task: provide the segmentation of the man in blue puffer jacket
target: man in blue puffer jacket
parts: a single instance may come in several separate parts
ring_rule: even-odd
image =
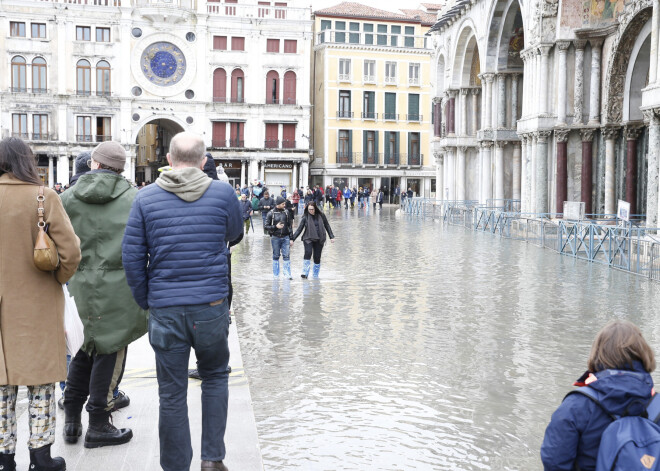
[[[202,469],[227,470],[222,461],[225,457],[224,437],[226,426],[228,399],[228,371],[229,351],[227,338],[229,325],[227,244],[242,235],[242,219],[238,201],[230,184],[210,179],[202,170],[205,162],[203,139],[193,133],[179,133],[172,139],[167,157],[172,169],[163,172],[155,183],[140,191],[133,202],[122,245],[122,256],[128,284],[137,303],[144,309],[150,309],[149,339],[155,353],[160,400],[159,428],[160,444],[160,463],[163,471],[184,471],[190,469],[192,454],[189,421],[185,407],[188,379],[188,365],[191,347],[195,349],[202,384],[203,436],[201,453]]]

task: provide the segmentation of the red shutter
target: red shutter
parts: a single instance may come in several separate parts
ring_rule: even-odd
[[[244,131],[245,123],[237,123],[239,128],[239,133],[240,147],[243,147],[244,145]]]
[[[266,80],[266,104],[277,104],[279,100],[279,74],[275,71],[272,70],[268,72]]]
[[[292,71],[287,71],[284,76],[284,97],[283,104],[296,104],[296,74]]]
[[[226,122],[213,122],[212,137],[212,147],[226,147]]]
[[[287,3],[275,2],[275,17],[279,19],[285,19],[286,17],[286,11],[283,7],[287,7]],[[282,8],[277,8],[280,7]]]
[[[232,37],[232,50],[237,51],[244,51],[245,47],[244,46],[244,37]]]
[[[231,128],[230,140],[229,147],[244,147],[244,123],[240,122],[230,122]]]
[[[266,125],[265,148],[279,148],[278,137],[278,124],[268,123]]]
[[[213,39],[213,49],[216,50],[226,50],[227,48],[227,37],[225,36],[214,36]]]
[[[225,14],[229,16],[235,16],[236,14],[236,7],[234,6],[226,6],[225,9]],[[225,0],[224,3],[227,4],[234,4],[238,3],[238,0]]]
[[[283,124],[283,128],[282,149],[290,149],[295,148],[295,136],[296,124]]]
[[[270,2],[259,1],[258,4],[259,6],[258,11],[258,15],[260,18],[267,17],[269,14],[269,8],[265,7],[270,6]]]
[[[237,82],[237,78],[243,78],[243,94],[242,98],[244,103],[245,95],[245,84],[244,77],[243,73],[241,69],[236,69],[232,71],[231,98],[231,102],[236,103],[238,97]]]
[[[290,53],[294,54],[297,53],[297,40],[284,40],[284,53]]]
[[[280,40],[278,39],[267,39],[267,52],[275,53],[279,53],[279,46]]]
[[[220,68],[215,69],[213,76],[213,101],[222,103],[226,102],[226,73],[224,69]]]

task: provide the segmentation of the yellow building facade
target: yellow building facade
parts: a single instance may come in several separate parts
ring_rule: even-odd
[[[314,46],[312,54],[313,158],[310,168],[311,185],[383,188],[386,202],[396,202],[396,188],[411,189],[416,196],[435,197],[435,164],[429,149],[432,136],[432,100],[434,89],[431,83],[431,60],[433,51],[425,34],[435,19],[434,12],[403,10],[407,13],[388,12],[354,3],[343,3],[338,6],[314,12]]]

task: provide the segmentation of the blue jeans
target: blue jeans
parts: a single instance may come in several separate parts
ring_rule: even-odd
[[[228,364],[229,360],[228,333],[229,326],[228,303],[226,299],[216,306],[205,304],[151,309],[149,320],[149,340],[155,353],[160,402],[159,415],[160,462],[163,471],[189,471],[193,454],[191,444],[187,403],[188,367],[191,346],[195,350],[198,370],[202,380],[202,437],[201,460],[218,461],[225,459],[225,447],[224,438],[226,427],[228,403]]]
[[[279,260],[280,256],[280,251],[282,257],[284,261],[288,261],[290,257],[290,240],[289,236],[279,237],[271,236],[271,243],[273,251],[273,260]]]

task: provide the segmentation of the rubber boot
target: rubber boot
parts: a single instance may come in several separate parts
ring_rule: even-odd
[[[273,260],[272,264],[273,274],[275,278],[279,277],[280,271],[280,267],[279,260]]]
[[[0,454],[0,471],[16,471],[15,454]]]
[[[84,448],[94,448],[124,444],[131,440],[133,436],[132,430],[127,428],[117,429],[114,425],[110,423],[110,417],[102,415],[94,415],[90,414],[90,420],[84,443]]]
[[[78,438],[82,435],[81,413],[70,415],[65,415],[65,423],[63,433],[65,442],[70,444],[74,444],[78,442]]]
[[[47,445],[39,448],[30,450],[30,464],[29,471],[66,471],[66,464],[64,459],[60,457],[52,458],[51,455],[51,445]]]
[[[285,279],[289,279],[290,280],[292,279],[291,272],[291,264],[290,260],[287,260],[283,261],[283,274]]]
[[[319,274],[321,266],[320,262],[319,264],[314,264],[313,267],[313,278],[319,278]]]
[[[309,272],[310,271],[311,261],[309,260],[305,260],[304,258],[303,262],[303,266],[302,271],[301,278],[305,279],[308,278]]]

